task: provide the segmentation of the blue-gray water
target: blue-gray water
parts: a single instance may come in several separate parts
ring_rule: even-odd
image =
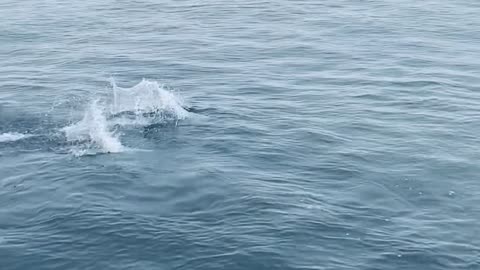
[[[107,1],[1,0],[0,5],[0,270],[87,269],[379,269],[480,269],[480,4],[477,0],[277,1]]]

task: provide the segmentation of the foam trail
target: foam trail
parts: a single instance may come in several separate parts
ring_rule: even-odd
[[[88,152],[88,150],[92,150],[96,149],[105,153],[115,153],[122,152],[125,148],[121,143],[118,137],[110,129],[106,118],[103,111],[98,105],[98,101],[93,101],[86,111],[82,120],[77,123],[73,124],[62,129],[65,133],[67,141],[74,142],[79,142],[88,141],[87,150],[82,149],[79,153],[77,150],[77,155],[82,155]]]
[[[18,133],[14,132],[12,133],[6,133],[0,134],[0,142],[11,142],[27,138],[32,136],[33,135]]]

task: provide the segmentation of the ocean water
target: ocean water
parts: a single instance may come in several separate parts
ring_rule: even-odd
[[[86,269],[247,269],[380,269],[480,269],[480,2],[472,0],[270,1],[228,1],[118,0],[92,1],[28,0],[22,1],[0,0],[0,270]]]

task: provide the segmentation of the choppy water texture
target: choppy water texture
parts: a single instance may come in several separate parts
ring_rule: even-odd
[[[304,1],[90,1],[4,1],[0,1],[0,270],[79,269],[357,269],[480,269],[480,2],[472,0]]]

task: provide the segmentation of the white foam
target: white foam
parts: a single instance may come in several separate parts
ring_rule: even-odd
[[[97,149],[101,152],[108,153],[115,153],[122,152],[124,148],[115,132],[110,129],[102,108],[99,104],[99,101],[95,101],[91,103],[86,111],[82,120],[76,123],[62,129],[65,133],[67,141],[74,142],[87,142],[86,149],[74,149],[75,152],[83,154],[90,153],[92,149]]]
[[[27,138],[33,136],[29,134],[25,134],[13,132],[14,133],[6,133],[0,134],[0,142],[11,142]]]

